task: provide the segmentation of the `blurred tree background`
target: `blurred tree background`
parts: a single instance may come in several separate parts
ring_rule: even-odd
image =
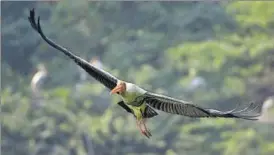
[[[267,1],[245,2],[131,2],[95,2],[67,0],[58,2],[1,2],[1,27],[2,47],[1,76],[2,82],[1,103],[1,152],[6,155],[117,155],[161,154],[170,155],[195,155],[199,154],[208,155],[274,155],[274,128],[273,124],[266,122],[229,119],[195,119],[161,113],[159,117],[151,119],[148,124],[153,134],[152,138],[148,139],[140,134],[136,127],[134,118],[115,104],[118,100],[117,96],[110,97],[107,90],[90,77],[84,79],[79,75],[85,75],[74,63],[65,56],[47,45],[33,30],[27,20],[29,9],[34,8],[41,17],[41,22],[45,33],[55,41],[69,49],[74,53],[88,60],[97,57],[105,69],[120,78],[137,84],[146,89],[155,92],[190,101],[203,107],[209,107],[228,111],[239,103],[243,105],[253,101],[260,105],[270,96],[274,94],[274,2]],[[37,81],[33,80],[34,86],[30,85],[32,78],[37,71],[37,66],[42,75],[47,75],[43,83],[36,87]]]

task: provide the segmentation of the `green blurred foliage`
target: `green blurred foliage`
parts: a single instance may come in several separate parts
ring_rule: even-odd
[[[42,155],[46,154],[59,155],[68,154],[72,155],[99,154],[106,155],[110,154],[115,155],[127,154],[132,155],[142,154],[191,155],[201,154],[208,155],[238,155],[242,154],[259,155],[269,155],[274,153],[274,137],[273,126],[256,122],[230,119],[195,119],[179,116],[173,116],[162,113],[157,117],[150,120],[148,125],[153,135],[152,139],[147,139],[137,130],[134,118],[115,104],[119,101],[117,96],[110,97],[108,91],[94,80],[90,78],[79,87],[75,86],[79,78],[79,72],[76,65],[66,57],[47,45],[31,28],[27,20],[28,10],[34,6],[41,17],[41,22],[46,34],[55,41],[69,49],[74,53],[86,59],[96,56],[100,57],[106,70],[124,80],[135,83],[148,90],[155,92],[190,101],[203,107],[212,107],[224,110],[230,109],[238,103],[244,104],[253,100],[261,102],[270,95],[274,93],[274,75],[273,12],[274,2],[228,2],[224,3],[216,2],[101,2],[75,1],[70,0],[58,2],[3,2],[1,11],[2,15],[2,47],[3,51],[1,77],[2,81],[1,102],[1,130],[2,134],[1,151],[8,155]],[[50,74],[50,80],[44,88],[42,105],[37,106],[30,93],[29,84],[32,76],[35,72],[35,66],[41,62],[45,64]],[[206,86],[194,90],[190,89],[190,82],[197,76],[205,78]]]

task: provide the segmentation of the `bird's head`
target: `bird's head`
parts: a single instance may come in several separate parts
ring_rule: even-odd
[[[127,86],[126,88],[126,83],[122,81],[119,81],[115,88],[111,90],[111,92],[109,93],[113,94],[117,93],[118,94],[124,94],[126,92]]]

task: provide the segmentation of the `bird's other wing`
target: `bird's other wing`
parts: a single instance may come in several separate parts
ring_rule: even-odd
[[[134,116],[133,110],[126,105],[123,101],[118,101],[120,102],[116,103],[129,113],[132,113]]]
[[[213,109],[208,109],[202,108],[198,106],[185,101],[179,100],[166,96],[148,92],[143,95],[144,99],[143,101],[150,106],[158,110],[160,110],[169,113],[187,116],[190,117],[215,117],[236,118],[240,118],[250,120],[257,120],[257,117],[261,115],[260,114],[252,115],[247,114],[260,106],[258,106],[258,105],[254,107],[254,103],[252,103],[247,107],[245,109],[239,110],[235,109],[228,111],[225,112]]]
[[[150,118],[158,115],[158,114],[154,109],[149,106],[146,106],[146,107],[143,113],[143,117],[146,118]],[[122,101],[119,101],[117,104],[122,107],[122,108],[128,112],[133,114],[134,116],[135,117],[136,117],[133,110]]]
[[[40,23],[40,18],[39,16],[36,23],[35,14],[35,12],[33,8],[30,12],[28,19],[31,25],[34,30],[39,33],[43,40],[47,42],[49,45],[58,50],[62,52],[70,58],[78,65],[82,68],[90,75],[105,86],[111,90],[116,86],[118,79],[109,73],[101,69],[97,68],[90,64],[88,62],[69,51],[65,48],[57,44],[53,41],[44,35]]]

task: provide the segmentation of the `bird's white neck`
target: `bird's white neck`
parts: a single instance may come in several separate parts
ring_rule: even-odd
[[[122,94],[120,95],[122,98],[124,102],[129,103],[135,100],[135,98],[146,93],[146,90],[143,89],[134,84],[130,83],[126,83],[126,91]]]

